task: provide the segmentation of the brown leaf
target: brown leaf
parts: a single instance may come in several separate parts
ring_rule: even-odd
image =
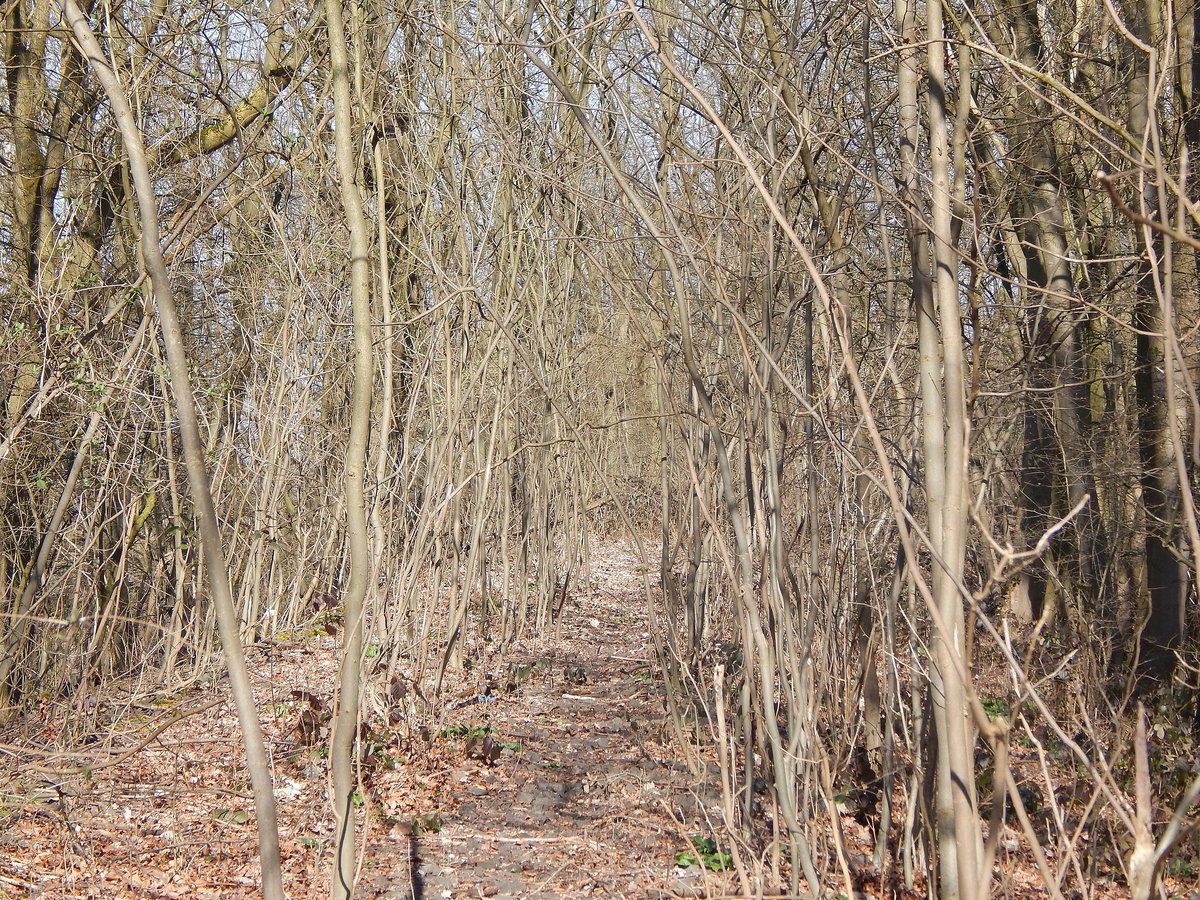
[[[398,675],[394,675],[391,681],[389,692],[392,702],[397,703],[405,699],[408,693],[408,689],[402,678]]]
[[[474,737],[468,743],[466,749],[468,758],[479,760],[490,766],[495,764],[500,757],[502,750],[500,743],[489,734],[482,737]]]
[[[322,591],[314,594],[311,600],[313,607],[318,611],[325,609],[333,609],[337,604],[337,598],[334,593]]]
[[[293,698],[307,702],[313,710],[320,712],[325,710],[325,701],[318,696],[308,691],[300,689],[293,689],[292,694]]]
[[[302,746],[311,746],[319,742],[321,734],[321,716],[317,711],[311,708],[307,708],[301,711],[295,730],[297,734],[298,743]]]

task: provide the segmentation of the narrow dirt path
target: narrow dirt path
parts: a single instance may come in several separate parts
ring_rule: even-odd
[[[475,897],[489,898],[686,896],[696,893],[700,872],[676,870],[675,854],[686,846],[686,829],[694,829],[716,798],[702,800],[674,742],[652,665],[644,597],[631,553],[618,546],[605,548],[595,562],[592,582],[565,604],[559,639],[529,641],[483,663],[484,691],[455,711],[463,758],[445,774],[450,788],[435,832],[418,826],[416,835],[401,827],[371,848],[377,864],[367,875],[376,897],[388,900]]]
[[[363,862],[358,898],[441,900],[447,898],[654,897],[695,895],[702,872],[676,869],[675,856],[695,833],[710,836],[715,797],[701,797],[672,733],[651,659],[645,601],[634,555],[622,544],[597,548],[591,580],[567,597],[558,637],[525,640],[502,655],[483,641],[468,647],[473,666],[451,678],[446,692],[399,718],[373,681],[363,735]],[[187,689],[160,692],[152,685],[114,685],[90,710],[86,726],[69,700],[46,703],[39,718],[0,738],[0,897],[225,900],[256,896],[259,877],[252,801],[245,778],[240,735],[224,679],[216,672]],[[328,896],[333,838],[327,796],[327,719],[338,666],[338,639],[318,624],[252,647],[248,656],[273,761],[287,895],[295,900]]]

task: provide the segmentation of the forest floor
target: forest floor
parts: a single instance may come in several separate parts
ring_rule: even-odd
[[[429,703],[411,668],[373,674],[364,705],[359,897],[380,900],[445,900],[449,898],[662,898],[746,896],[734,874],[697,864],[729,862],[714,845],[707,856],[692,844],[697,837],[722,844],[720,778],[714,752],[679,742],[653,662],[644,588],[635,556],[625,544],[609,543],[593,552],[591,577],[568,597],[553,636],[524,639],[502,652],[482,641],[463,648],[470,665],[447,680],[441,698]],[[252,802],[236,718],[224,677],[218,672],[184,690],[162,692],[143,684],[41,707],[40,715],[0,735],[0,898],[238,898],[258,895],[259,873]],[[332,861],[327,757],[328,719],[337,672],[338,639],[317,620],[309,630],[253,646],[247,656],[273,761],[286,894],[295,900],[328,896]],[[830,876],[832,893],[858,900],[923,896],[924,891],[882,890],[869,865],[871,835],[840,804],[830,803],[828,822],[814,822],[816,865]],[[1004,841],[1005,896],[1024,899],[1045,896],[1035,867],[1014,833]],[[746,860],[756,896],[780,896],[780,862],[769,857]],[[1091,899],[1122,896],[1121,878],[1110,870],[1087,891]],[[1200,899],[1184,879],[1173,878],[1172,895]]]
[[[645,595],[632,553],[623,545],[608,545],[594,556],[592,578],[567,601],[556,637],[519,641],[501,655],[487,644],[467,647],[471,666],[444,685],[443,701],[433,710],[404,671],[370,693],[364,706],[367,754],[359,817],[363,832],[359,897],[425,900],[465,897],[663,897],[726,893],[729,875],[675,864],[693,835],[718,838],[714,769],[692,751],[693,767],[704,767],[707,789],[691,773],[673,733],[651,660]],[[39,717],[0,739],[0,898],[226,898],[255,896],[259,879],[253,808],[234,709],[218,672],[204,683],[164,694],[142,685],[71,706],[46,703]],[[316,627],[293,639],[257,644],[247,655],[273,760],[286,892],[292,899],[329,895],[332,826],[327,798],[327,718],[337,673],[337,638]]]

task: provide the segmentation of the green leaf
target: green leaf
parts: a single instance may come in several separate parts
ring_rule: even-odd
[[[426,833],[439,833],[442,827],[442,821],[439,815],[435,813],[420,816],[414,819],[412,823],[412,831],[414,835],[418,835]]]
[[[244,809],[217,808],[213,810],[212,816],[219,820],[241,825],[248,823],[251,819],[251,815]]]
[[[701,865],[708,870],[716,872],[723,871],[732,867],[732,858],[730,854],[720,849],[716,843],[711,839],[700,836],[693,836],[691,840],[694,850],[677,852],[675,859],[677,865],[687,867],[693,865]]]
[[[487,724],[472,726],[462,723],[446,728],[439,732],[438,738],[465,738],[469,740],[483,737],[491,733],[491,726]]]

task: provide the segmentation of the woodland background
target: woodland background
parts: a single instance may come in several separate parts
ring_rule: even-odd
[[[1193,804],[1199,794],[1197,597],[1198,225],[1191,165],[1200,145],[1195,3],[1158,0],[788,3],[414,2],[54,2],[6,3],[0,133],[0,400],[0,708],[13,729],[50,703],[70,711],[60,742],[88,731],[93,699],[119,680],[172,687],[227,659],[236,682],[240,648],[336,614],[347,654],[331,753],[334,816],[350,797],[363,640],[383,650],[376,672],[413,660],[428,693],[462,665],[469,638],[506,643],[553,627],[600,534],[630,533],[642,547],[654,646],[682,736],[711,741],[720,706],[737,804],[725,825],[732,839],[783,847],[793,894],[828,882],[812,851],[830,784],[849,772],[876,834],[875,862],[929,875],[941,898],[982,898],[1005,883],[1004,821],[1021,836],[1051,896],[1088,895],[1099,862],[1116,860],[1132,897],[1155,897],[1161,874],[1200,868]],[[773,835],[754,831],[752,797],[767,790],[777,811]],[[256,782],[260,830],[270,832],[270,779]],[[340,872],[353,871],[353,828],[346,829]],[[1015,770],[1008,751],[1017,745],[1034,763]],[[242,719],[253,746],[253,697]]]

